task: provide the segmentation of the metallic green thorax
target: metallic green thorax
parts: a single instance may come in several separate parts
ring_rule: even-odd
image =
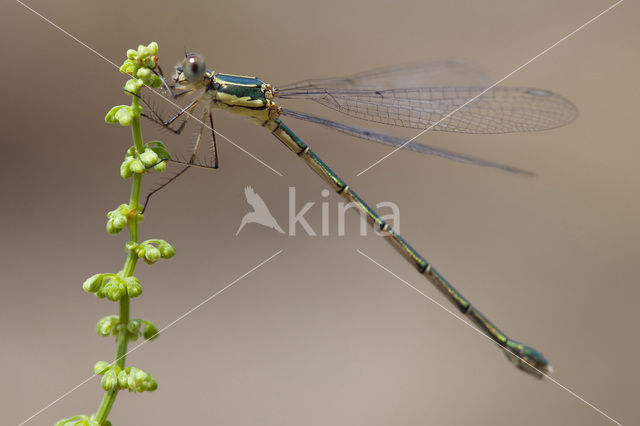
[[[218,73],[214,73],[208,86],[206,91],[206,95],[212,102],[212,106],[219,109],[223,109],[238,114],[250,117],[260,124],[264,123],[271,119],[274,111],[273,104],[270,99],[273,98],[273,93],[270,85],[266,84],[258,78],[247,76],[242,76]]]
[[[259,102],[263,108],[267,106],[267,101],[264,95],[263,87],[264,83],[259,79],[254,77],[230,75],[231,74],[214,74],[213,87],[217,92],[226,94],[237,98],[246,100],[250,102]]]

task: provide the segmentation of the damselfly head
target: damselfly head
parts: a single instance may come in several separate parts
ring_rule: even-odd
[[[195,53],[187,54],[181,65],[176,67],[176,73],[174,77],[175,82],[182,85],[192,85],[202,81],[206,74],[206,64],[203,57],[200,55]]]

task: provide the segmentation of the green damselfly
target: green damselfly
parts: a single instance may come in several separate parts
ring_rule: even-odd
[[[211,110],[221,109],[247,117],[267,130],[299,157],[345,200],[356,205],[372,227],[382,233],[383,237],[483,332],[504,349],[507,356],[519,369],[539,378],[551,372],[550,365],[540,352],[509,338],[480,312],[395,231],[284,123],[280,117],[287,116],[319,124],[359,138],[470,164],[495,168],[514,173],[530,173],[521,169],[413,142],[389,135],[282,108],[274,99],[309,99],[355,118],[403,127],[465,133],[482,133],[487,134],[551,129],[569,123],[576,117],[577,111],[573,104],[561,96],[542,89],[498,86],[484,92],[490,86],[481,82],[474,85],[437,85],[443,76],[448,82],[459,78],[463,82],[476,79],[481,73],[462,62],[453,60],[429,62],[414,65],[376,70],[349,77],[304,81],[276,88],[254,77],[220,73],[208,70],[202,57],[197,54],[186,54],[183,63],[176,68],[172,85],[164,85],[174,98],[189,94],[195,96],[182,110],[166,121],[152,109],[152,114],[144,116],[175,133],[181,133],[192,111],[199,105],[204,106],[200,130],[189,159],[185,161],[171,160],[182,164],[182,168],[159,188],[153,191],[147,198],[193,166],[217,168],[219,164]],[[203,165],[195,162],[206,126],[212,129],[211,162]],[[479,94],[483,94],[454,113],[449,114]],[[182,116],[186,116],[177,128],[170,127]],[[425,79],[436,86],[420,87]]]

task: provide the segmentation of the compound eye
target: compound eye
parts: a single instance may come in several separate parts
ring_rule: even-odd
[[[192,83],[196,82],[204,77],[206,70],[206,65],[203,57],[197,54],[189,54],[185,59],[183,63],[182,70],[187,80]]]

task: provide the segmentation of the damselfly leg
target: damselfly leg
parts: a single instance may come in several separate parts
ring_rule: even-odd
[[[155,108],[147,102],[144,98],[140,97],[140,99],[148,108],[151,112],[151,114],[141,113],[141,115],[175,134],[181,134],[186,125],[190,115],[189,111],[194,109],[198,103],[198,99],[194,100],[173,116],[167,120],[163,119]],[[171,126],[176,120],[186,114],[183,120],[176,130],[171,127]]]
[[[191,150],[188,161],[174,159],[162,160],[182,165],[179,169],[172,174],[163,182],[147,194],[143,209],[144,213],[152,196],[164,188],[186,172],[190,167],[196,167],[210,169],[217,169],[219,165],[216,140],[212,114],[208,105],[203,113],[197,138]],[[141,113],[142,116],[159,125],[175,134],[181,134],[185,127],[192,111],[198,106],[199,99],[195,99],[173,116],[166,120],[162,117],[158,111],[149,104],[144,98],[140,97],[141,101],[145,104],[150,112],[150,114]],[[209,127],[211,131],[211,142],[210,146],[211,154],[211,160],[205,163],[197,163],[196,161],[200,149],[205,127]],[[170,126],[181,116],[185,116],[181,123],[176,130]]]
[[[188,90],[176,93],[174,92],[175,86],[167,83],[163,73],[162,69],[158,63],[156,63],[156,69],[153,69],[152,72],[161,79],[163,88],[171,95],[174,100],[186,94],[192,92]]]

